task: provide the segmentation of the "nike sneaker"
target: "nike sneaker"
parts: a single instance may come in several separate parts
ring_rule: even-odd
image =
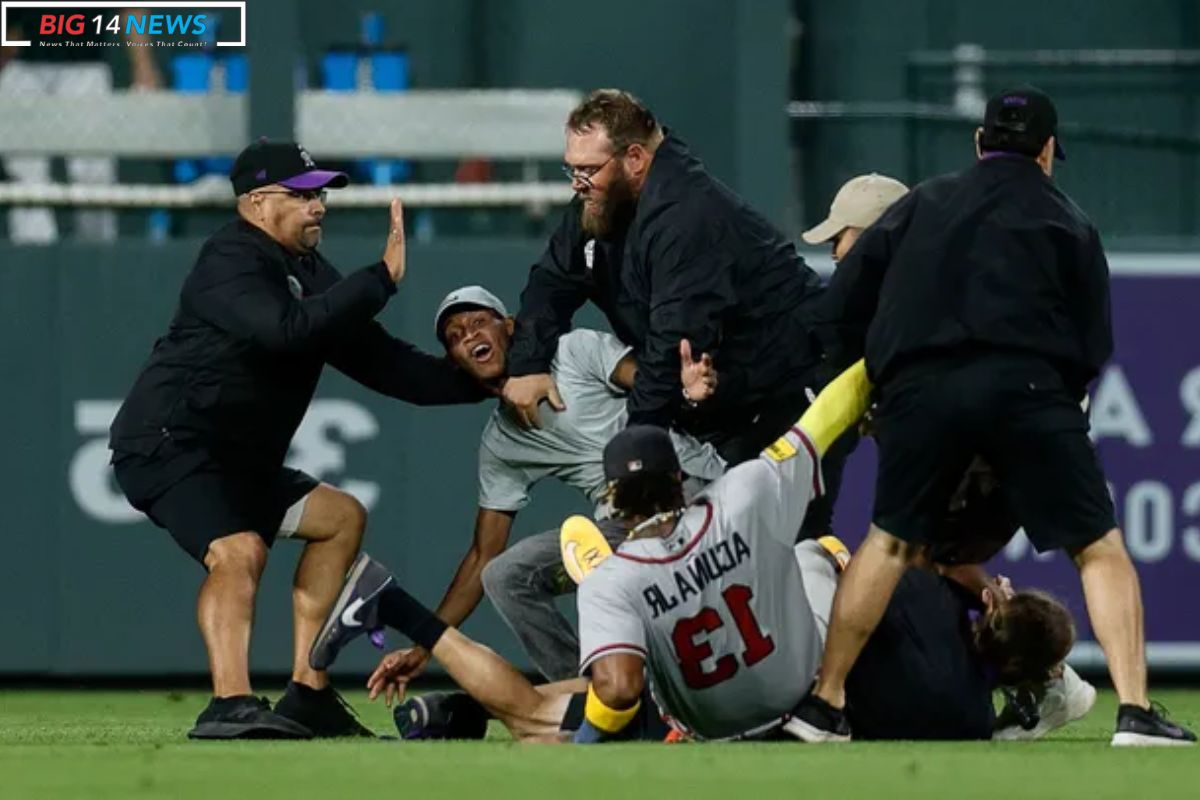
[[[309,664],[313,669],[325,670],[333,663],[341,649],[359,635],[372,634],[380,628],[378,617],[378,600],[383,591],[394,583],[394,578],[384,566],[375,561],[367,553],[361,553],[349,571],[345,583],[326,620],[314,641],[309,654]],[[371,639],[378,644],[378,636]]]
[[[1191,746],[1196,744],[1196,735],[1190,730],[1169,720],[1165,709],[1160,704],[1154,703],[1148,709],[1137,706],[1124,704],[1119,706],[1117,717],[1117,728],[1111,740],[1111,746],[1119,747]]]
[[[485,737],[490,716],[484,707],[464,692],[433,692],[410,697],[394,709],[393,717],[401,739],[408,740],[481,740]]]

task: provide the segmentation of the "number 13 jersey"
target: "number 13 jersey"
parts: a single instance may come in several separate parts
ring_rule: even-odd
[[[677,727],[700,738],[716,739],[756,733],[773,727],[798,704],[813,680],[821,655],[821,639],[792,548],[809,502],[822,491],[818,457],[809,439],[796,426],[757,458],[733,468],[694,499],[668,537],[628,540],[582,582],[578,595],[582,675],[596,660],[615,653],[639,654],[647,661],[652,691],[662,711]]]

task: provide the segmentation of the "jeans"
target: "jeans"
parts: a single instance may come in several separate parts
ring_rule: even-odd
[[[556,606],[554,598],[575,592],[576,588],[561,562],[559,530],[553,529],[522,539],[490,562],[483,570],[482,580],[485,593],[506,623],[518,638],[532,663],[550,681],[564,680],[578,676],[579,644],[577,632]],[[618,521],[607,520],[597,523],[614,550],[627,536],[627,528]]]

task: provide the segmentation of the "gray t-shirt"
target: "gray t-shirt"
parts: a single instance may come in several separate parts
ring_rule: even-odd
[[[699,494],[667,537],[626,540],[581,583],[578,592],[581,674],[586,673],[596,659],[616,653],[630,653],[646,659],[654,698],[675,727],[707,740],[754,734],[775,727],[799,702],[813,681],[821,651],[821,620],[810,604],[792,545],[811,499],[823,493],[815,449],[799,429],[795,427],[758,458],[734,467]]]
[[[525,430],[519,427],[500,406],[493,412],[481,437],[479,456],[479,507],[495,510],[516,512],[527,505],[533,485],[550,475],[577,489],[599,506],[606,485],[601,458],[606,443],[627,424],[626,393],[610,381],[614,369],[631,350],[610,334],[580,328],[561,336],[550,370],[567,409],[559,413],[544,405],[539,411],[540,429]],[[673,431],[672,436],[684,473],[710,482],[724,473],[725,466],[714,447]]]

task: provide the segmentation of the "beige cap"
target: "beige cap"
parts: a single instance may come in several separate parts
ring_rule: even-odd
[[[816,245],[831,240],[847,227],[868,228],[897,200],[908,192],[908,188],[898,180],[874,173],[854,177],[839,189],[832,203],[828,218],[801,235],[805,242]]]

